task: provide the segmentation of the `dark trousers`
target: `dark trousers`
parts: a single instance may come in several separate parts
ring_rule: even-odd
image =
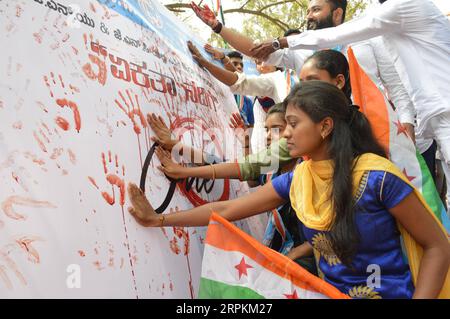
[[[434,140],[432,144],[424,153],[421,154],[423,157],[430,171],[432,177],[435,182],[436,182],[436,158],[437,144]]]

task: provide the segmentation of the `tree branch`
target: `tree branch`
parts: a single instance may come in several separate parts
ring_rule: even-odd
[[[276,25],[281,29],[285,31],[285,30],[289,29],[289,25],[262,12],[253,10],[243,9],[238,8],[234,9],[223,10],[224,15],[227,13],[241,13],[254,15],[259,16],[266,19],[270,21]]]
[[[271,7],[276,6],[281,4],[285,4],[293,2],[296,2],[296,0],[284,0],[286,1],[281,1],[272,3],[263,7],[258,10],[261,11],[261,12]]]

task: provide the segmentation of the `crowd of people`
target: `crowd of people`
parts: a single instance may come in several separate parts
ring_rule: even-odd
[[[128,210],[140,224],[147,227],[188,226],[206,226],[213,211],[231,221],[269,212],[268,224],[263,239],[264,244],[284,255],[346,294],[356,298],[450,298],[450,247],[448,233],[429,207],[421,193],[395,164],[388,159],[389,155],[374,134],[368,119],[353,102],[348,56],[349,47],[358,62],[396,112],[402,127],[423,157],[446,205],[450,199],[450,81],[450,22],[430,0],[380,0],[380,6],[351,21],[345,22],[347,0],[310,0],[306,18],[307,31],[289,30],[278,38],[259,43],[223,25],[209,8],[192,3],[192,9],[201,20],[236,50],[229,53],[206,44],[205,51],[222,65],[212,62],[191,42],[187,44],[194,60],[214,77],[229,87],[235,98],[238,112],[232,116],[233,127],[255,128],[249,138],[242,138],[246,156],[234,162],[212,164],[206,160],[189,167],[181,165],[172,159],[174,145],[188,153],[203,152],[180,144],[160,117],[153,114],[147,118],[159,144],[156,153],[161,163],[160,170],[171,178],[239,179],[258,189],[249,194],[232,200],[217,202],[170,214],[157,214],[138,186],[130,182],[128,189],[132,206]],[[255,60],[260,76],[250,76],[244,73],[243,54]],[[379,266],[381,279],[379,286],[367,286],[370,265]],[[265,170],[275,156],[278,164],[277,170]],[[268,134],[260,133],[263,127]]]

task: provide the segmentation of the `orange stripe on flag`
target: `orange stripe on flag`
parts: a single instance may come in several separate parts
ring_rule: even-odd
[[[357,61],[351,48],[348,48],[348,55],[350,71],[350,77],[353,97],[355,104],[361,107],[361,111],[365,114],[369,121],[376,139],[384,148],[387,154],[389,154],[389,141],[390,131],[389,114],[386,108],[386,101],[383,95],[378,88],[360,66]]]
[[[238,251],[252,259],[261,266],[283,278],[290,280],[295,285],[303,289],[314,291],[335,299],[349,299],[349,297],[341,292],[336,288],[305,270],[287,257],[265,246],[214,212],[211,216],[206,238],[206,243],[217,248],[227,251]]]

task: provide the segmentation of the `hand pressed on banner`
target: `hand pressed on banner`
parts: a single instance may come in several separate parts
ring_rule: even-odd
[[[157,168],[164,173],[164,174],[173,179],[180,179],[188,177],[183,166],[174,162],[171,157],[171,154],[167,151],[160,147],[158,147],[155,151],[156,154],[161,163],[162,166],[158,166]]]
[[[188,41],[187,44],[188,44],[188,48],[194,60],[202,67],[204,67],[207,62],[207,61],[203,56],[195,45],[190,41]]]
[[[156,114],[152,113],[147,115],[147,120],[150,126],[156,135],[155,137],[151,137],[151,140],[158,143],[160,145],[166,150],[171,151],[174,146],[178,143],[178,140],[172,139],[172,135],[170,130],[165,123],[161,116],[157,116]]]
[[[216,16],[213,11],[209,8],[207,4],[206,4],[202,7],[198,6],[195,2],[191,2],[191,7],[199,19],[211,28],[212,28],[216,27],[219,22],[216,17]]]
[[[239,132],[235,132],[235,135],[243,146],[247,148],[250,142],[248,128],[245,124],[240,114],[236,112],[230,116],[230,125],[229,123],[230,128],[234,129],[239,131]],[[242,135],[240,131],[243,130],[243,133]]]
[[[161,223],[159,216],[155,211],[140,188],[136,184],[130,183],[128,185],[128,193],[132,206],[128,208],[129,213],[132,215],[139,224],[145,227],[158,227]]]

